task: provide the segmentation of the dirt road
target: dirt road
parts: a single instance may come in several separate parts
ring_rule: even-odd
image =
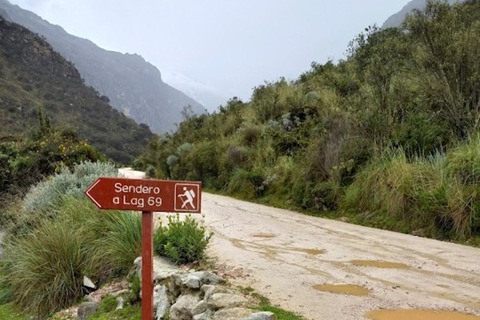
[[[249,286],[269,298],[273,304],[298,313],[311,320],[353,320],[364,319],[409,320],[467,320],[480,318],[448,313],[442,314],[414,310],[445,310],[480,315],[480,249],[354,225],[332,220],[317,218],[290,211],[263,206],[203,192],[202,199],[204,222],[214,233],[208,254],[232,276],[233,285]],[[141,172],[125,169],[121,173],[127,177],[141,177]],[[383,310],[373,316],[367,313],[372,310]],[[390,310],[409,309],[408,311],[390,312]],[[165,218],[165,214],[158,214],[159,218]]]
[[[299,313],[309,319],[348,320],[364,319],[366,312],[377,309],[431,309],[454,310],[480,315],[480,249],[353,225],[336,221],[316,218],[289,211],[266,207],[225,197],[205,193],[202,198],[206,224],[216,233],[208,253],[217,259],[219,264],[225,264],[232,274],[238,275],[232,284],[252,287],[260,293],[269,297],[274,304]],[[331,293],[336,291],[350,294]]]

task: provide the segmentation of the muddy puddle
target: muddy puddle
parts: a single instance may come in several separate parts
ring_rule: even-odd
[[[470,315],[456,312],[444,311],[417,310],[416,310],[375,310],[377,311],[372,311],[366,314],[366,318],[373,320],[479,320],[480,318],[479,316]]]
[[[344,284],[325,284],[321,285],[317,285],[313,286],[313,289],[319,291],[337,294],[343,294],[357,296],[364,296],[368,295],[370,291],[367,289],[361,286]]]
[[[303,252],[312,255],[318,255],[326,253],[326,250],[316,249],[295,249],[292,251]]]
[[[272,238],[276,237],[276,235],[271,233],[257,233],[259,234],[254,234],[253,237],[258,238]]]
[[[395,269],[409,269],[411,268],[407,265],[401,263],[391,262],[382,261],[366,260],[354,260],[350,261],[350,263],[356,266],[369,266],[378,268]]]

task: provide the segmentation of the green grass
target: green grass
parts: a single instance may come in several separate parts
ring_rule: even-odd
[[[66,197],[56,213],[52,215],[54,220],[43,222],[24,236],[15,238],[7,243],[4,257],[7,289],[11,289],[11,297],[16,305],[26,312],[36,315],[45,316],[69,306],[78,301],[82,295],[81,283],[84,275],[92,279],[104,281],[123,274],[130,269],[135,258],[141,254],[141,217],[133,213],[112,211],[102,212],[86,200]]]
[[[36,315],[46,315],[69,306],[83,295],[81,287],[84,272],[88,264],[88,252],[89,248],[84,245],[84,233],[82,228],[74,228],[66,223],[45,223],[28,236],[8,245],[5,249],[5,256],[8,274],[8,280],[11,287],[12,299],[15,304],[24,311]]]
[[[254,292],[254,289],[250,287],[238,287],[243,293],[252,297],[257,300],[258,306],[254,309],[260,311],[271,312],[275,314],[278,320],[305,320],[302,316],[296,314],[290,311],[288,311],[278,307],[272,306],[270,300],[266,297],[258,293]]]
[[[21,314],[12,304],[6,304],[4,305],[0,305],[0,319],[5,320],[29,320],[30,318],[26,316]]]
[[[279,308],[271,306],[264,306],[257,309],[261,311],[271,312],[275,314],[278,320],[303,320],[304,318],[292,312]]]

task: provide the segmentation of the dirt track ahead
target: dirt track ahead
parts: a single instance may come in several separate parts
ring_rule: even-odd
[[[237,278],[232,281],[234,285],[250,286],[271,299],[272,303],[304,315],[308,319],[350,320],[363,319],[367,311],[377,309],[431,309],[454,310],[480,315],[480,249],[353,225],[336,221],[316,218],[293,212],[254,204],[221,196],[203,193],[203,208],[206,224],[215,232],[209,252]],[[351,294],[332,293],[332,291],[347,292]]]

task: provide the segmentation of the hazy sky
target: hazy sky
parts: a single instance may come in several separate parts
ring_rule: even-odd
[[[252,88],[267,81],[275,80],[282,76],[292,80],[308,69],[312,61],[324,62],[328,59],[343,59],[349,41],[367,26],[375,23],[381,25],[388,17],[402,8],[409,0],[193,0],[9,0],[23,8],[33,11],[52,23],[62,26],[67,32],[91,40],[101,47],[121,52],[138,53],[165,73],[178,72],[205,85],[216,88],[228,96],[250,97]]]

